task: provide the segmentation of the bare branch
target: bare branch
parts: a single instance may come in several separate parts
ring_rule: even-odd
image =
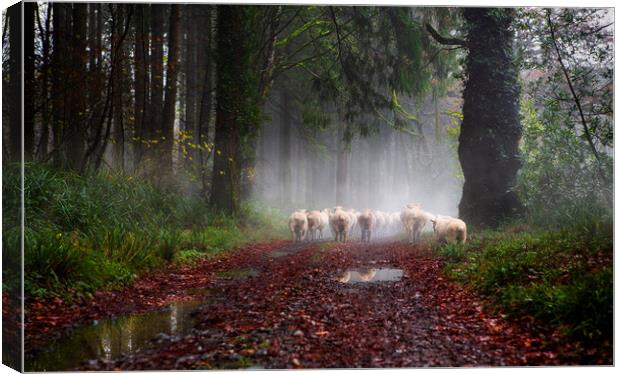
[[[596,159],[600,162],[600,158],[598,153],[593,143],[592,137],[589,129],[582,109],[581,102],[575,91],[567,69],[562,58],[558,43],[556,39],[555,32],[551,19],[551,15],[549,11],[547,11],[547,22],[550,32],[553,44],[557,55],[557,59],[560,64],[561,68],[566,80],[576,105],[578,109],[581,121],[586,139],[589,144]]]

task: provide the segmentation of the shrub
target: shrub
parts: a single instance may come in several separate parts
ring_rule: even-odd
[[[274,211],[245,204],[242,216],[236,218],[212,214],[204,199],[187,196],[169,187],[157,188],[145,180],[120,173],[102,172],[82,176],[72,172],[55,169],[39,163],[26,163],[25,168],[24,193],[26,213],[25,249],[26,293],[30,295],[67,294],[74,292],[89,292],[97,288],[122,286],[133,280],[139,273],[173,260],[188,262],[199,257],[196,253],[214,255],[239,246],[249,241],[276,238],[284,226],[284,218]],[[5,164],[3,168],[3,252],[5,287],[14,288],[19,287],[19,276],[13,269],[20,269],[21,230],[18,210],[20,206],[20,166],[15,164]]]
[[[508,226],[495,232],[489,231],[474,236],[465,246],[444,246],[435,248],[436,252],[446,257],[448,262],[447,272],[454,278],[486,296],[497,306],[510,316],[532,315],[540,320],[565,331],[568,335],[582,340],[586,346],[610,339],[612,335],[613,281],[612,256],[613,252],[613,233],[609,228],[609,223],[602,223],[577,226],[581,229],[566,229],[551,231],[547,229],[525,230],[510,230]]]

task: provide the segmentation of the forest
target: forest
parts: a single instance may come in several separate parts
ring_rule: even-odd
[[[97,370],[356,368],[566,365],[613,365],[614,8],[516,8],[181,4],[106,2],[21,2],[2,11],[2,236],[3,364],[28,371]],[[441,219],[462,223],[456,242],[442,232]],[[421,226],[412,230],[407,217],[421,211]]]

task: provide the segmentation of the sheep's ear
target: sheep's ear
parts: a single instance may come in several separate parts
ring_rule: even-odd
[[[430,222],[434,224],[436,223],[436,220],[434,219],[430,219]]]

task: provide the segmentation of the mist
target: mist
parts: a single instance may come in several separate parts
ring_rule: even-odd
[[[417,120],[410,131],[395,129],[388,121],[376,123],[372,133],[366,136],[354,134],[349,146],[343,141],[342,128],[343,124],[334,119],[326,129],[311,129],[300,120],[298,107],[292,105],[284,109],[275,86],[274,93],[267,99],[266,110],[270,118],[262,127],[257,144],[256,176],[254,192],[255,199],[287,213],[295,209],[321,209],[338,205],[361,210],[368,208],[383,211],[400,211],[406,203],[420,203],[425,210],[434,214],[458,216],[458,206],[462,190],[462,176],[456,149],[460,121],[450,114],[459,109],[461,93],[453,91],[436,102],[430,96],[417,105],[413,100],[403,100],[403,106],[415,113]],[[342,146],[347,150],[343,152],[345,183],[338,183],[338,153]],[[289,146],[290,157],[283,156],[287,152],[282,148]],[[338,199],[338,188],[342,190]],[[282,113],[287,110],[293,113]]]

